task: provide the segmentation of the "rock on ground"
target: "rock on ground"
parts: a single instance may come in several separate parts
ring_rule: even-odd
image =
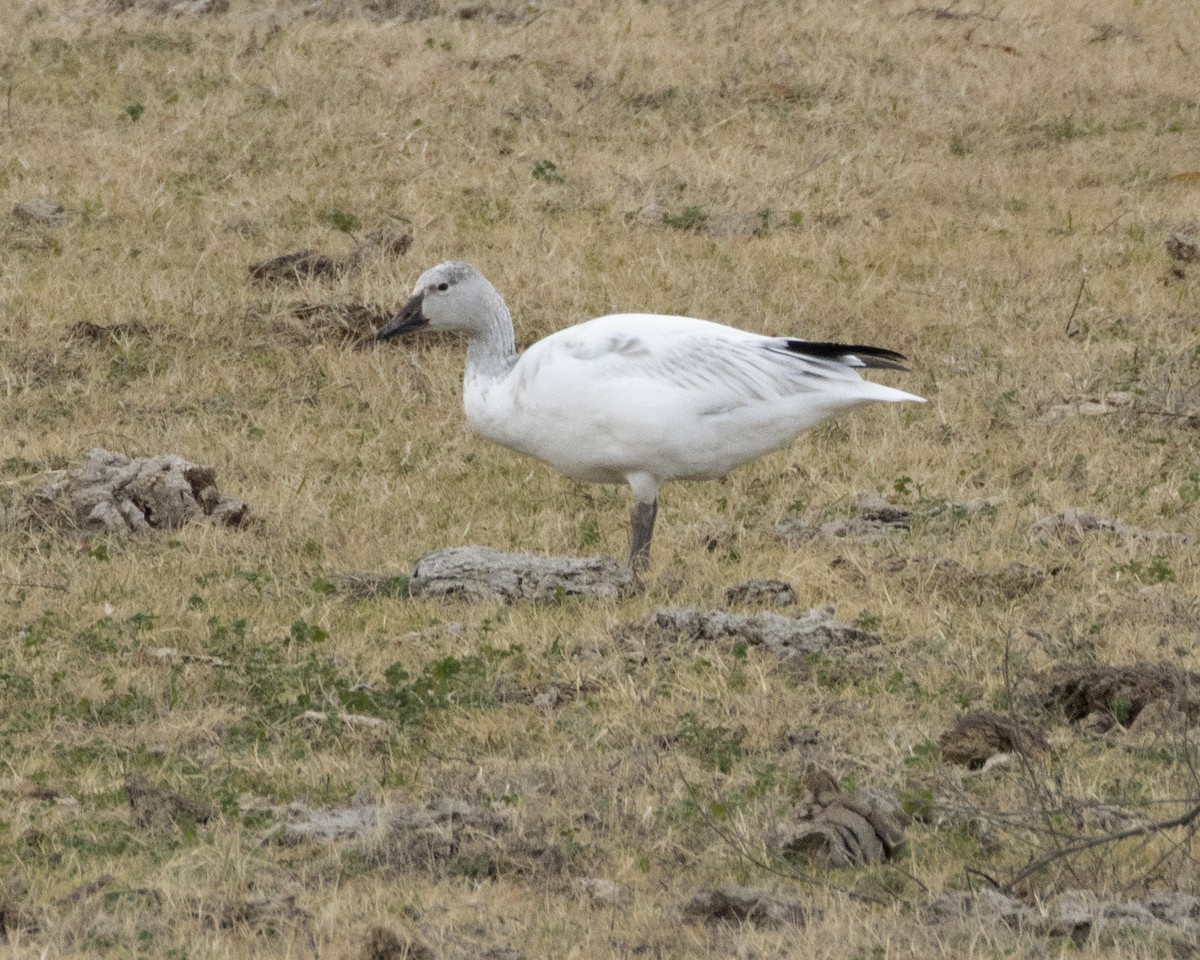
[[[32,491],[25,504],[28,519],[45,527],[73,529],[93,533],[144,533],[176,529],[191,520],[207,518],[224,525],[239,526],[246,520],[247,504],[219,493],[213,466],[199,466],[175,454],[133,459],[123,454],[99,448],[91,450],[81,471],[67,480],[40,486]]]
[[[707,612],[686,608],[657,610],[639,627],[642,631],[672,639],[682,638],[693,641],[719,642],[738,641],[753,645],[762,645],[777,655],[788,658],[840,648],[875,645],[881,641],[879,635],[837,622],[832,608],[812,609],[791,618],[771,613],[741,615],[718,611]]]
[[[415,596],[442,597],[462,597],[467,599],[516,601],[525,600],[548,602],[579,596],[614,599],[634,590],[636,582],[630,569],[607,557],[543,557],[521,553],[511,553],[480,546],[463,546],[436,551],[419,558],[409,584],[409,592]]]

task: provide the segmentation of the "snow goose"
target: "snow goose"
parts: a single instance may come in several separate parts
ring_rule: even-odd
[[[860,378],[857,368],[905,369],[902,355],[887,349],[759,335],[695,318],[646,314],[617,314],[594,319],[547,336],[518,356],[510,312],[500,294],[482,274],[466,263],[448,260],[422,273],[409,300],[376,334],[382,340],[424,328],[460,332],[467,337],[463,406],[471,429],[496,443],[543,461],[568,477],[603,483],[628,483],[634,493],[630,565],[639,573],[647,567],[661,481],[720,478],[737,466],[789,445],[803,432],[846,410],[871,402],[925,401],[920,397]]]

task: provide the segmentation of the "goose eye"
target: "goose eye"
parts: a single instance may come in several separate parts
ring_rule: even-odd
[[[444,291],[448,290],[448,283],[442,282],[437,285],[436,289],[439,291]]]

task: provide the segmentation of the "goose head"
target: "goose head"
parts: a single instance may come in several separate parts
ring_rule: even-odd
[[[503,307],[503,302],[494,287],[472,265],[459,261],[447,261],[428,269],[420,276],[409,299],[399,312],[387,321],[376,333],[376,338],[382,340],[422,329],[463,333],[468,337],[485,332],[498,303]]]

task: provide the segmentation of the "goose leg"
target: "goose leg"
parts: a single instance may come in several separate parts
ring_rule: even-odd
[[[630,565],[636,575],[648,570],[651,542],[657,511],[657,500],[646,502],[636,502],[631,514],[631,523],[632,531]]]
[[[650,474],[643,472],[633,472],[625,476],[631,488],[635,502],[631,515],[632,536],[631,541],[630,566],[636,577],[648,569],[651,540],[657,511],[658,480]]]

